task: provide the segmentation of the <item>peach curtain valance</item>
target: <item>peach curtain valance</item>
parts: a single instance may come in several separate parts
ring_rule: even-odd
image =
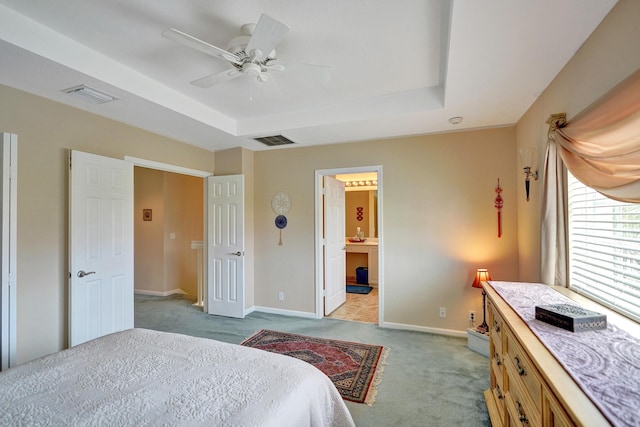
[[[563,161],[574,176],[586,185],[613,199],[628,202],[640,202],[640,68],[609,92],[580,113],[568,123],[561,119],[552,124],[555,133],[554,137]]]

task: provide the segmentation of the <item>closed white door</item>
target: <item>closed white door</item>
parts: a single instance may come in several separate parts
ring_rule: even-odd
[[[345,196],[344,183],[328,176],[324,176],[324,220],[325,242],[325,315],[328,315],[346,301],[346,266]]]
[[[69,330],[70,347],[101,336],[134,327],[133,268],[133,166],[131,162],[85,153],[73,150],[70,159],[70,209],[69,213],[70,247]]]
[[[209,177],[207,181],[207,204],[208,208],[207,229],[208,276],[207,287],[207,313],[237,318],[244,318],[245,303],[244,294],[244,175],[232,175],[231,176]]]

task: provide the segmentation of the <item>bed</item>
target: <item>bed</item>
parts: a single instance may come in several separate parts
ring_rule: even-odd
[[[340,395],[328,377],[311,365],[294,358],[208,339],[142,329],[132,329],[102,337],[75,347],[34,360],[0,373],[0,425],[119,425],[146,425],[305,426],[355,426]]]

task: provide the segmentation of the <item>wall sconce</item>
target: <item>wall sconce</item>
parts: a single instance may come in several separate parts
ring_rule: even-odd
[[[491,281],[491,276],[486,268],[477,269],[475,278],[472,284],[472,287],[477,288],[482,288],[481,282]],[[486,333],[488,330],[488,326],[486,322],[486,293],[484,289],[482,289],[483,303],[483,323],[476,328],[477,332]]]
[[[532,176],[534,180],[538,180],[538,171],[536,167],[536,149],[533,147],[526,147],[519,150],[521,166],[523,169],[525,177],[525,181],[526,199],[528,202],[530,199],[529,195],[530,193],[530,179]]]

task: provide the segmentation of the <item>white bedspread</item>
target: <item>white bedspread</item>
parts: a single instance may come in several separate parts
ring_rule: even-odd
[[[38,425],[75,426],[83,425],[136,426],[150,425],[299,426],[354,426],[353,421],[341,397],[328,377],[314,367],[297,359],[254,349],[207,339],[140,329],[134,329],[103,337],[70,349],[35,360],[0,373],[0,425],[34,426]]]

